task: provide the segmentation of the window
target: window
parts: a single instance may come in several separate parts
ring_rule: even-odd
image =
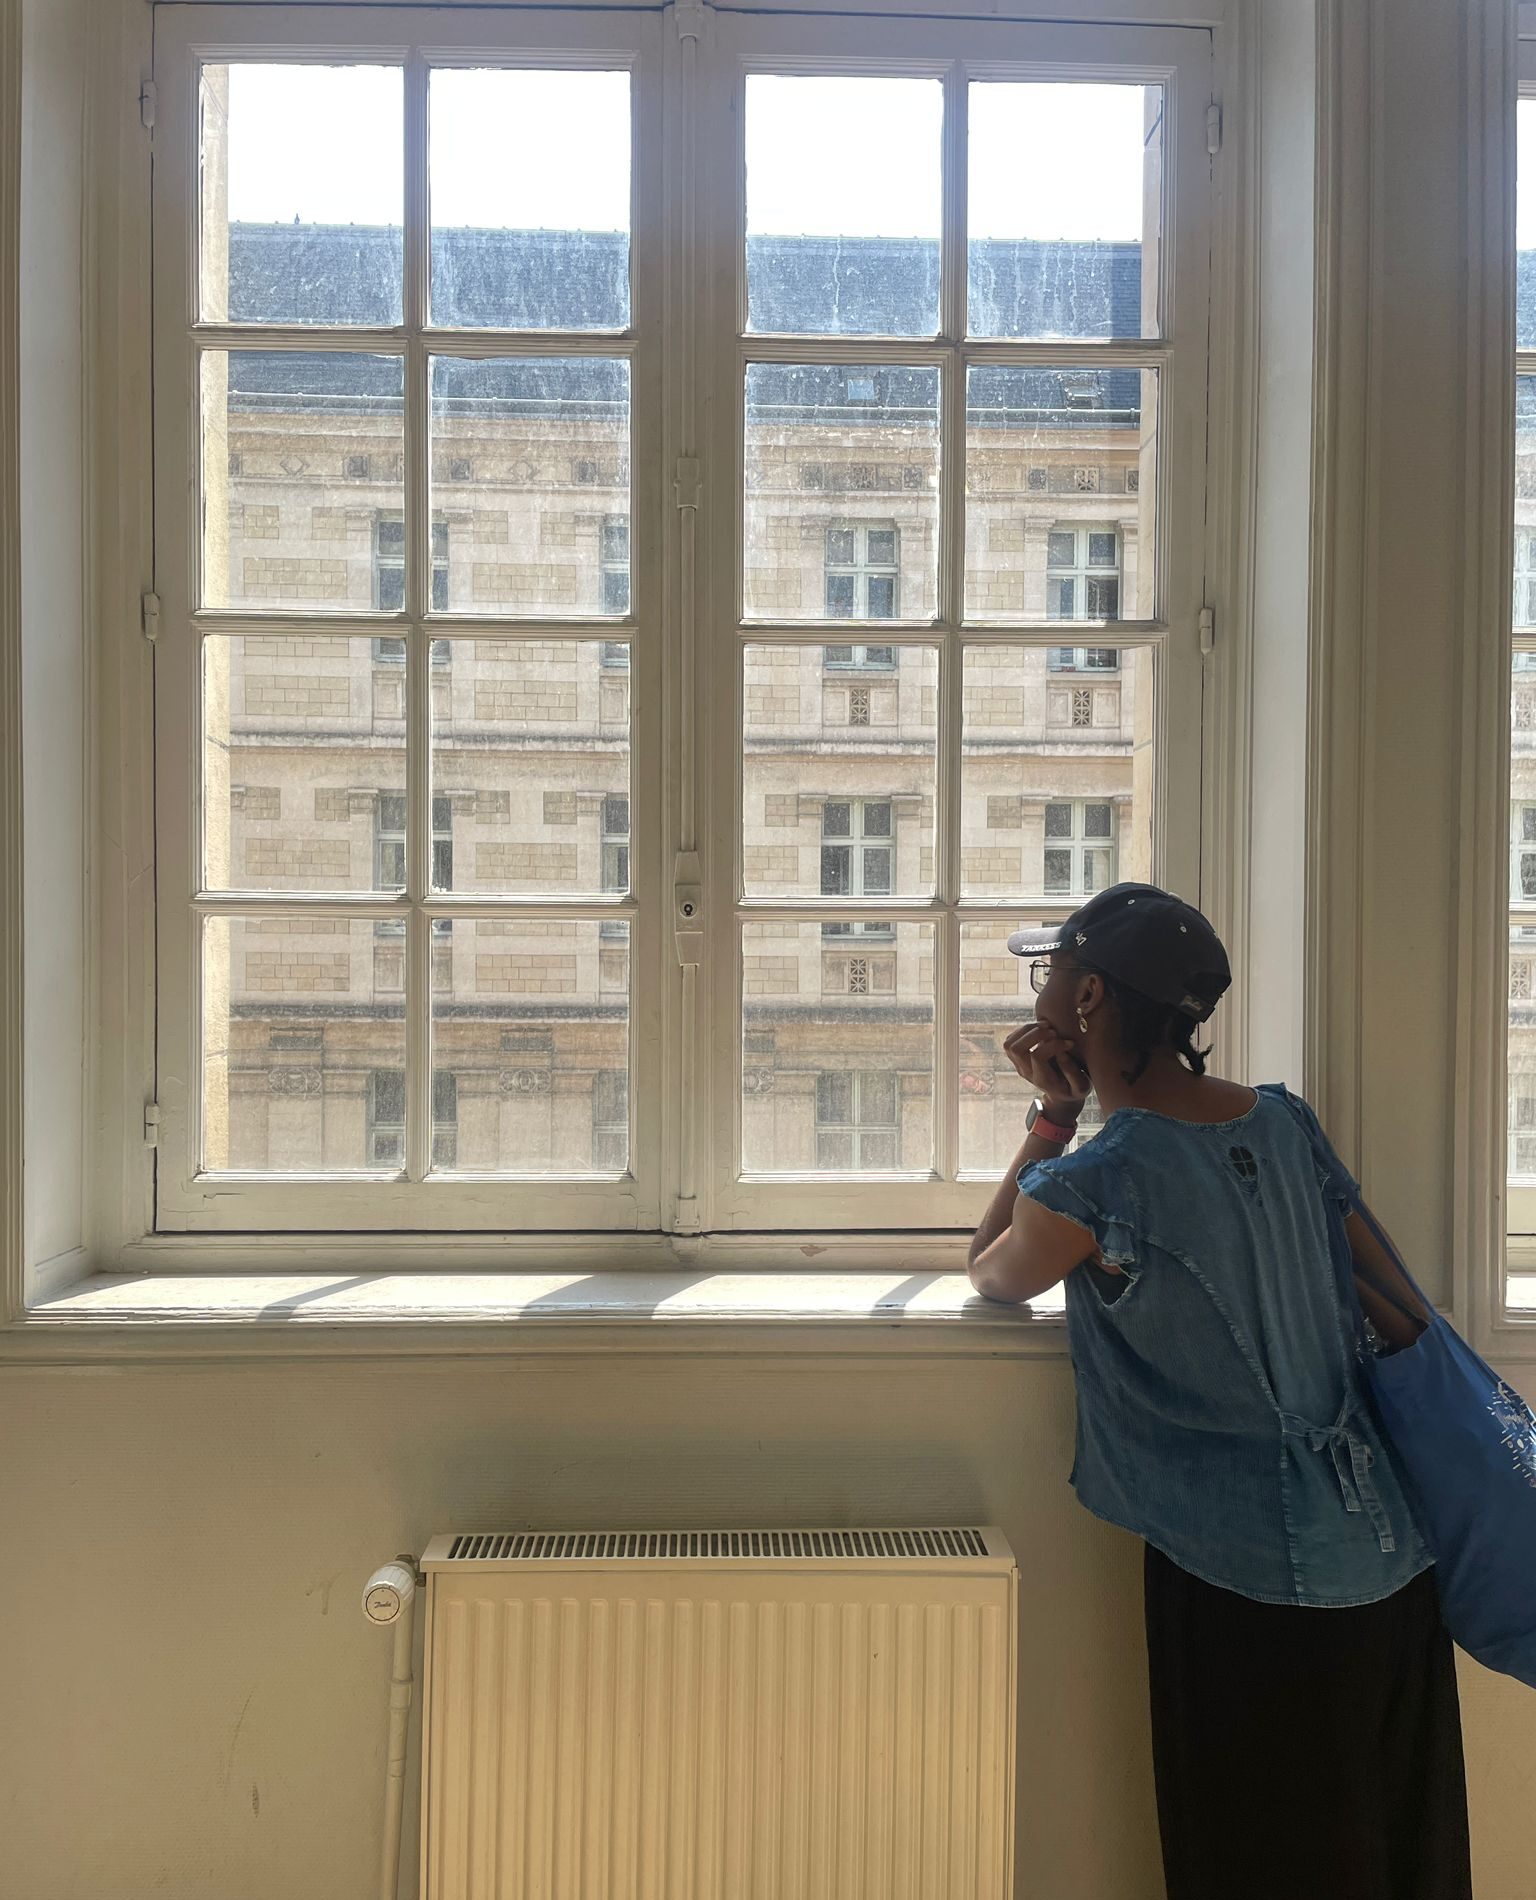
[[[893,525],[848,524],[829,527],[826,531],[826,618],[895,620],[899,613],[899,534]],[[871,382],[869,399],[873,401],[873,386]],[[875,652],[892,652],[888,647]]]
[[[1536,528],[1519,528],[1515,536],[1515,555],[1516,563],[1513,619],[1516,629],[1536,629]]]
[[[1078,672],[1104,672],[1117,671],[1120,666],[1120,652],[1117,648],[1097,647],[1080,648],[1064,647],[1047,648],[1048,671],[1058,674]]]
[[[816,1169],[859,1173],[895,1170],[900,1164],[899,1077],[891,1072],[856,1071],[821,1073],[816,1078],[816,1162]]]
[[[623,795],[607,795],[601,801],[601,887],[604,892],[619,894],[627,893],[630,887],[630,822],[629,799]],[[621,921],[605,920],[600,924],[600,935],[611,940],[624,937],[628,926]]]
[[[368,1100],[368,1165],[373,1168],[397,1170],[404,1168],[406,1144],[406,1091],[404,1068],[372,1071],[369,1077]],[[451,1073],[439,1072],[434,1079],[432,1146],[435,1167],[450,1169],[456,1165],[458,1131],[457,1078]]]
[[[1209,309],[1209,37],[1181,30],[910,17],[890,51],[853,18],[718,12],[663,108],[671,25],[646,8],[320,9],[164,9],[155,32],[155,572],[164,579],[155,667],[159,1069],[169,1078],[153,1192],[164,1231],[639,1234],[966,1225],[977,1199],[960,1128],[963,950],[1126,869],[1193,888],[1200,855],[1200,602]],[[1069,185],[1031,155],[1069,120],[1096,160]],[[548,163],[573,124],[583,131],[578,174]],[[889,154],[910,182],[891,228]],[[1047,857],[1045,808],[1070,812]]]
[[[624,1069],[597,1071],[592,1080],[591,1110],[592,1116],[591,1158],[593,1168],[602,1172],[621,1173],[627,1168],[629,1141],[628,1075]]]
[[[399,613],[404,611],[405,591],[405,530],[402,516],[379,517],[374,523],[373,604],[381,612]],[[447,612],[449,596],[448,524],[444,521],[434,521],[431,586],[431,611]],[[374,659],[380,663],[404,665],[406,654],[404,639],[385,637],[374,640]],[[449,662],[451,649],[448,641],[436,640],[432,643],[432,663],[443,666]]]
[[[1052,620],[1114,621],[1120,617],[1120,542],[1117,530],[1111,525],[1060,526],[1049,531],[1047,546],[1047,617]],[[1090,472],[1079,470],[1079,477]]]
[[[406,843],[407,797],[403,792],[379,793],[375,809],[375,887],[382,891],[404,891],[406,884]],[[441,796],[432,800],[432,879],[435,889],[450,890],[453,886],[452,800]],[[377,935],[403,935],[404,919],[381,919],[374,928]],[[446,937],[451,927],[448,919],[433,919],[432,929],[436,936]]]
[[[1044,861],[1043,890],[1048,897],[1084,898],[1116,882],[1115,821],[1113,805],[1107,801],[1059,801],[1046,804],[1044,816]]]
[[[626,616],[630,608],[629,522],[627,516],[609,516],[602,521],[600,532],[601,587],[601,611],[607,615]]]
[[[887,800],[829,800],[822,806],[821,895],[835,897],[887,895],[893,890],[894,833],[892,804]],[[890,926],[880,922],[836,922],[822,927],[826,938],[861,936],[882,939],[890,936]]]

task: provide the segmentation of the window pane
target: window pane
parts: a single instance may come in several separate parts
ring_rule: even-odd
[[[852,574],[828,574],[826,586],[826,612],[829,619],[853,619],[856,613],[856,577]]]
[[[935,368],[892,366],[855,370],[844,365],[751,364],[746,377],[745,610],[749,619],[814,620],[831,612],[828,564],[843,561],[848,514],[868,511],[899,547],[897,601],[904,620],[931,620],[936,610],[939,437],[939,371]],[[873,379],[874,400],[853,400],[849,389],[860,378]],[[856,540],[849,556],[856,564],[860,551]],[[864,564],[871,565],[866,538]]]
[[[369,1143],[369,1077],[379,1068],[404,1071],[404,940],[377,940],[372,921],[316,916],[300,918],[206,918],[203,923],[202,1016],[203,1059],[202,1166],[217,1171],[303,1173],[399,1169],[400,1157],[375,1158]]]
[[[1139,648],[1122,651],[1122,670],[1109,676],[1052,673],[1047,650],[1014,646],[973,646],[966,649],[962,719],[962,892],[970,897],[1079,897],[1118,878],[1148,880],[1151,871],[1152,667],[1151,656]]]
[[[933,889],[937,653],[931,647],[901,648],[894,670],[869,677],[826,664],[824,648],[760,645],[749,646],[744,654],[743,889],[750,896],[929,894]],[[847,840],[847,847],[833,859],[827,840]],[[879,839],[879,865],[864,847]]]
[[[888,576],[870,575],[867,580],[867,619],[891,619],[896,617],[895,579]]]
[[[609,358],[465,359],[437,357],[431,363],[432,490],[434,511],[452,517],[449,549],[451,601],[454,611],[509,617],[596,615],[616,610],[604,596],[605,536],[610,547],[618,520],[627,525],[630,505],[630,383],[628,362]]]
[[[833,335],[932,335],[939,323],[942,87],[935,79],[754,75],[746,78],[746,210],[748,325],[754,331]]]
[[[1157,336],[1163,99],[1161,87],[1114,84],[980,81],[969,87],[969,289],[971,334],[983,337],[1057,338]]]
[[[749,1172],[924,1172],[932,1166],[933,984],[934,931],[932,925],[895,924],[878,941],[827,939],[816,924],[753,923],[743,926],[744,1040],[743,1165]]]
[[[366,612],[375,607],[379,552],[374,529],[380,515],[399,518],[403,510],[403,358],[350,352],[206,351],[201,357],[203,537],[202,604],[212,608]]]
[[[203,648],[203,765],[204,885],[208,889],[354,891],[403,885],[406,762],[402,667],[376,660],[371,640],[314,634],[291,637],[208,637]],[[379,852],[391,832],[399,837],[398,858]]]
[[[429,80],[432,322],[441,325],[510,329],[621,330],[629,325],[630,79],[625,72],[439,68]],[[566,145],[574,129],[579,141],[579,162],[551,163],[551,153]]]
[[[967,426],[966,612],[971,619],[1031,622],[1072,618],[1152,617],[1155,610],[1155,488],[1158,373],[1121,368],[1083,370],[986,365],[968,371]],[[1109,554],[1103,563],[1094,554],[1095,545]]]
[[[627,924],[509,918],[454,921],[448,934],[445,976],[433,985],[433,1045],[435,1072],[456,1077],[457,1115],[456,1171],[533,1175],[624,1171],[628,1157],[624,1109],[629,1050],[629,945]]]
[[[603,665],[601,641],[544,642],[479,639],[458,642],[450,689],[438,698],[433,712],[433,786],[452,811],[455,837],[452,889],[461,892],[598,894],[605,890],[603,847],[628,831],[629,761],[628,674]]]
[[[402,321],[403,75],[400,66],[245,63],[206,63],[201,70],[200,133],[200,297],[202,318],[208,322],[395,325]]]

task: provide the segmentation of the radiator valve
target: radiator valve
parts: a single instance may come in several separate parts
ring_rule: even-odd
[[[362,1605],[365,1616],[375,1625],[387,1625],[395,1622],[415,1594],[416,1574],[413,1559],[399,1558],[380,1567],[367,1582],[363,1595]]]

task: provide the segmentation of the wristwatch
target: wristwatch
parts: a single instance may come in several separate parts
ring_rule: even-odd
[[[1038,1135],[1051,1143],[1065,1147],[1070,1145],[1075,1137],[1077,1130],[1075,1122],[1070,1125],[1059,1124],[1046,1117],[1043,1102],[1038,1098],[1032,1102],[1026,1117],[1026,1133]]]

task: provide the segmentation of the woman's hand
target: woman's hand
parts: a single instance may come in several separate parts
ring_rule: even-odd
[[[1061,1124],[1076,1125],[1092,1086],[1089,1076],[1076,1054],[1075,1045],[1042,1023],[1035,1020],[1012,1032],[1004,1041],[1004,1050],[1017,1073],[1039,1094],[1047,1119]]]

